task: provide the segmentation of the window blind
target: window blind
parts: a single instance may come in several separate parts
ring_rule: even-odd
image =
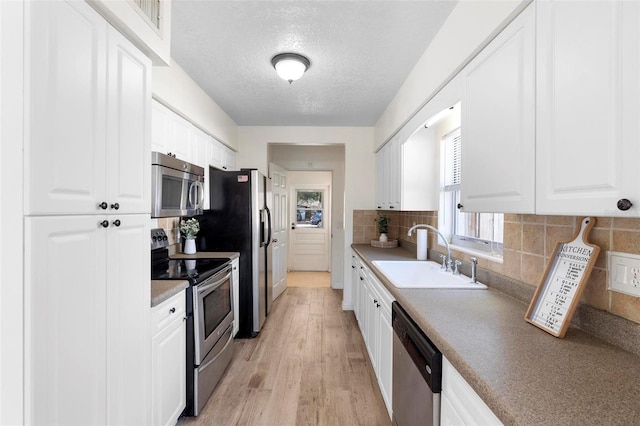
[[[461,132],[459,128],[445,136],[444,143],[444,153],[445,157],[443,186],[445,190],[455,190],[459,188],[461,171]]]

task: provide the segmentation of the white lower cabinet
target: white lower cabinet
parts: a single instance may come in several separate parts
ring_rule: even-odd
[[[185,314],[186,302],[185,291],[182,291],[151,309],[152,327],[152,425],[175,425],[186,404],[186,329]]]
[[[502,423],[484,402],[443,355],[442,389],[441,396],[441,426],[447,426],[470,425],[481,425],[485,426],[496,425],[502,425]]]
[[[391,303],[395,300],[357,255],[355,261],[357,273],[357,280],[353,285],[359,287],[356,291],[358,295],[358,307],[356,313],[371,362],[375,372],[382,395],[390,417],[392,413],[392,374],[393,332],[391,320]]]
[[[148,424],[150,420],[149,310],[150,254],[149,248],[150,216],[146,214],[114,217],[105,215],[29,217],[25,219],[25,245],[28,249],[25,255],[25,387],[26,419],[28,424]]]
[[[237,334],[239,330],[239,266],[239,258],[237,257],[231,261],[232,269],[232,294],[234,315],[233,336]]]

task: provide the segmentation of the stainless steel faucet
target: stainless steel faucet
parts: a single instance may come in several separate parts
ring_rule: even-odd
[[[473,257],[470,258],[471,266],[471,282],[473,283],[477,283],[476,271],[477,263],[477,258]]]
[[[451,256],[451,251],[449,243],[442,233],[436,228],[430,225],[426,224],[418,224],[411,227],[408,231],[408,236],[411,236],[414,230],[418,228],[425,228],[430,229],[438,234],[444,242],[447,249],[446,268],[446,272],[452,272],[452,264],[453,264]]]

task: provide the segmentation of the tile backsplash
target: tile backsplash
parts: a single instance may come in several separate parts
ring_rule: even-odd
[[[178,227],[180,218],[178,216],[174,218],[164,218],[152,219],[152,228],[160,228],[164,229],[165,233],[167,234],[169,245],[172,245],[178,243],[180,234]],[[153,223],[154,220],[157,221],[157,225]]]
[[[504,214],[504,251],[503,264],[485,259],[478,259],[478,268],[487,272],[490,277],[497,274],[526,285],[535,290],[540,281],[557,242],[570,239],[575,233],[582,217]],[[601,249],[598,259],[582,295],[581,304],[594,307],[640,324],[640,299],[623,294],[607,290],[607,268],[606,253],[610,250],[635,254],[640,254],[640,219],[633,218],[599,217],[589,236],[589,242],[598,245]],[[407,231],[415,223],[425,223],[437,227],[437,212],[402,212],[384,211],[391,219],[388,235],[390,239],[399,239],[401,246],[403,241],[416,245],[416,233],[408,238]],[[356,210],[353,214],[353,244],[369,244],[370,240],[379,238],[374,221],[377,214],[377,210]],[[429,250],[446,253],[445,247],[437,245],[435,233],[429,232],[428,237]],[[453,250],[453,256],[468,265],[470,255]]]

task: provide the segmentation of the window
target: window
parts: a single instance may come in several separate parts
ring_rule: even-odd
[[[458,247],[486,253],[495,257],[502,257],[503,245],[503,231],[504,215],[500,213],[463,213],[457,207],[460,201],[461,163],[461,147],[462,141],[460,127],[443,137],[441,148],[442,157],[441,196],[439,219],[439,227],[451,236],[451,243]]]
[[[296,190],[296,224],[300,227],[310,227],[323,228],[323,191],[317,190]]]

